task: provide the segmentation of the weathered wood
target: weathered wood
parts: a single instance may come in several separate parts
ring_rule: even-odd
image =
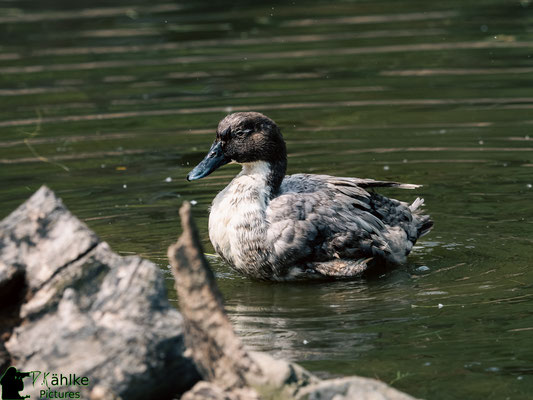
[[[14,328],[5,345],[12,359],[12,364],[25,371],[39,370],[90,377],[90,386],[80,388],[83,398],[106,399],[121,397],[127,399],[166,398],[189,389],[199,378],[194,365],[184,354],[182,316],[168,303],[163,277],[157,265],[137,257],[121,257],[111,251],[108,245],[100,241],[94,233],[68,211],[57,197],[47,187],[43,187],[26,202],[0,223],[0,285],[11,288],[17,276],[23,276],[28,295],[20,309],[21,324]],[[37,398],[39,386],[26,385],[25,393]]]
[[[247,376],[261,378],[262,372],[245,350],[240,340],[236,335],[230,322],[224,310],[222,297],[216,285],[214,276],[203,254],[200,240],[190,210],[190,205],[187,201],[180,209],[180,214],[183,232],[177,243],[169,247],[168,255],[176,281],[176,287],[180,304],[180,308],[185,320],[185,335],[186,345],[202,376],[207,380],[216,384],[225,390],[244,387],[248,384]]]

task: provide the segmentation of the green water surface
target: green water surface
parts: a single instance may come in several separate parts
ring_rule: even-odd
[[[409,202],[422,195],[436,228],[419,242],[406,265],[375,280],[316,284],[276,284],[255,282],[237,275],[216,258],[211,258],[232,322],[248,347],[292,360],[323,376],[357,374],[380,379],[415,396],[430,399],[533,399],[533,4],[529,1],[295,1],[279,2],[207,1],[182,2],[92,1],[0,1],[0,219],[12,211],[44,183],[53,188],[71,210],[121,254],[138,254],[155,262],[168,274],[166,249],[180,233],[178,209],[183,200],[195,200],[194,212],[207,252],[213,253],[207,234],[208,207],[212,199],[239,169],[229,165],[203,180],[189,184],[184,177],[210,147],[218,121],[232,110],[255,110],[267,114],[281,126],[289,148],[289,171],[375,178],[425,185],[415,191],[385,190],[381,192]],[[175,301],[171,278],[167,274],[170,300]]]

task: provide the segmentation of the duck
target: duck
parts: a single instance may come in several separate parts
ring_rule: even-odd
[[[287,175],[287,153],[286,144],[281,131],[273,120],[258,112],[236,112],[228,115],[219,122],[215,139],[205,157],[187,176],[188,181],[200,180],[228,163],[239,163],[243,168],[223,190],[216,195],[210,208],[208,225],[209,237],[216,253],[232,268],[240,273],[257,280],[283,281],[329,279],[349,279],[362,278],[404,263],[417,240],[431,230],[434,221],[422,212],[423,199],[417,198],[410,204],[378,194],[373,189],[381,187],[392,187],[402,189],[417,189],[420,185],[360,178],[301,173]]]

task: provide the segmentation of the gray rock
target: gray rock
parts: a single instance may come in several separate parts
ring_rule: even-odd
[[[116,254],[90,230],[67,210],[59,199],[47,187],[43,187],[26,202],[0,223],[0,285],[10,286],[17,276],[24,275],[29,299],[20,307],[20,316],[24,321],[12,331],[11,336],[5,344],[15,366],[24,371],[45,371],[89,377],[90,385],[70,389],[81,392],[82,398],[121,399],[169,398],[192,387],[199,377],[191,360],[184,356],[183,323],[181,315],[168,303],[163,278],[157,265],[137,257],[121,257]],[[40,379],[35,386],[26,384],[25,394],[38,397]]]
[[[182,400],[260,400],[261,398],[255,390],[246,387],[242,388],[235,388],[231,390],[224,390],[219,386],[214,383],[205,381],[201,381],[195,385],[192,389],[183,395]]]
[[[0,285],[3,285],[18,273],[25,273],[28,285],[34,291],[65,267],[96,246],[99,241],[96,235],[68,211],[52,191],[42,186],[33,196],[14,211],[0,223]]]
[[[302,389],[297,396],[297,400],[349,400],[353,399],[362,400],[414,400],[414,398],[391,387],[382,382],[373,379],[360,377],[348,377],[336,379],[325,380]]]

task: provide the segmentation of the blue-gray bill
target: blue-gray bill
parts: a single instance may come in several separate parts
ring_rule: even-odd
[[[209,151],[205,157],[187,176],[187,181],[197,180],[205,177],[220,167],[226,164],[231,161],[225,157],[222,149],[222,145],[220,141],[215,141],[211,147]]]

